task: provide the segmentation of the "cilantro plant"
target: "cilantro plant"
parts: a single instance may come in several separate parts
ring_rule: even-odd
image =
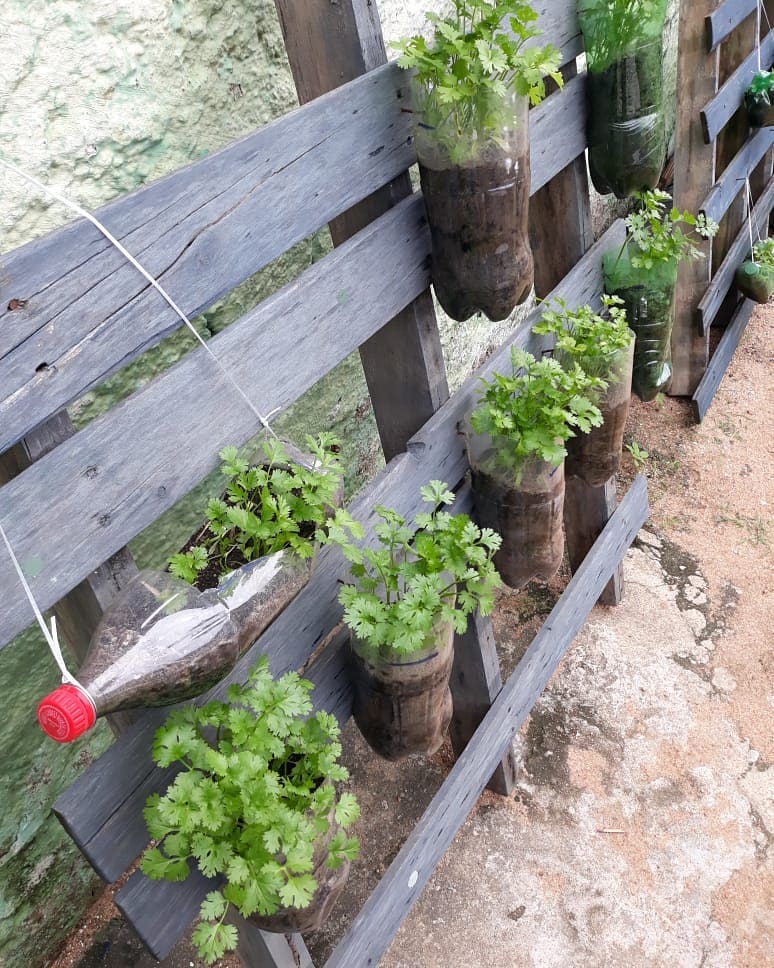
[[[511,351],[511,375],[495,373],[491,381],[482,380],[482,391],[478,406],[471,415],[470,422],[474,432],[490,436],[495,446],[492,458],[495,466],[515,475],[516,483],[520,481],[524,462],[529,458],[535,458],[559,466],[566,456],[565,442],[577,430],[586,433],[603,422],[601,412],[589,397],[604,387],[604,382],[597,377],[587,375],[577,363],[565,371],[557,360],[548,358],[537,360],[530,353],[513,347]]]
[[[618,59],[633,55],[642,48],[654,44],[661,45],[662,34],[665,20],[667,0],[578,0],[578,12],[590,69],[595,72],[602,72]]]
[[[468,615],[479,608],[484,615],[492,611],[495,591],[501,581],[492,560],[501,543],[500,536],[490,529],[480,529],[465,515],[454,516],[441,509],[453,503],[455,495],[441,481],[433,481],[421,489],[421,495],[432,510],[417,515],[414,528],[409,527],[404,517],[395,511],[381,506],[374,509],[382,522],[374,528],[380,545],[376,548],[354,549],[351,573],[354,583],[344,585],[339,592],[346,624],[368,648],[387,657],[393,654],[408,656],[421,650],[438,622],[452,622],[457,632],[465,632]]]
[[[152,760],[161,768],[179,763],[183,768],[162,797],[156,793],[148,799],[144,814],[151,837],[159,842],[144,853],[140,868],[150,879],[185,880],[192,860],[206,877],[221,876],[224,885],[206,896],[192,937],[201,957],[212,963],[237,946],[237,930],[224,922],[231,904],[244,916],[274,914],[280,907],[305,908],[310,904],[317,886],[313,861],[316,845],[329,834],[332,816],[337,828],[327,847],[326,867],[334,869],[357,856],[359,843],[345,831],[360,815],[357,803],[352,793],[337,793],[336,785],[348,779],[348,772],[340,763],[339,726],[334,716],[321,711],[309,718],[311,684],[292,672],[275,681],[269,672],[267,657],[261,657],[244,686],[230,685],[227,701],[174,710],[156,734]]]
[[[774,71],[759,71],[754,76],[750,84],[744,92],[744,103],[753,126],[759,127],[771,123],[770,113],[774,100]]]
[[[614,290],[630,287],[641,279],[644,271],[653,279],[665,275],[674,275],[678,263],[686,259],[696,259],[705,257],[697,245],[700,240],[714,238],[719,226],[702,214],[695,216],[689,212],[666,208],[671,199],[667,193],[657,190],[637,193],[635,197],[639,204],[638,210],[630,214],[625,221],[627,232],[625,240],[615,259],[608,252],[603,258],[606,282]]]
[[[223,474],[227,482],[224,497],[210,500],[206,508],[207,523],[197,544],[186,552],[174,555],[170,561],[170,572],[192,584],[214,563],[213,585],[223,575],[245,563],[288,548],[301,558],[310,558],[314,554],[315,542],[332,537],[362,534],[360,527],[342,508],[335,509],[343,475],[336,449],[338,441],[332,434],[324,433],[315,438],[307,437],[306,442],[312,458],[311,466],[292,461],[281,442],[272,438],[263,442],[264,460],[254,467],[239,456],[236,447],[225,447],[220,453]]]
[[[423,124],[447,150],[452,161],[459,164],[475,158],[483,146],[502,137],[502,130],[513,127],[513,109],[507,106],[507,96],[511,88],[537,105],[545,95],[545,76],[549,75],[561,86],[559,50],[550,45],[543,47],[527,46],[529,41],[541,33],[533,26],[538,16],[529,4],[520,0],[452,0],[453,13],[445,19],[428,12],[425,17],[434,28],[434,36],[430,43],[420,34],[393,44],[399,53],[399,66],[416,71],[416,80],[424,95]]]
[[[774,269],[774,239],[769,238],[757,242],[753,247],[753,254],[755,262],[768,269]]]
[[[614,376],[613,372],[618,353],[629,346],[633,336],[628,327],[626,313],[621,299],[613,296],[603,296],[602,301],[607,314],[598,316],[588,304],[575,310],[570,310],[562,299],[556,299],[557,309],[546,309],[539,323],[534,326],[533,333],[540,335],[551,335],[555,337],[554,355],[566,370],[577,363],[586,374],[604,381],[605,387]]]

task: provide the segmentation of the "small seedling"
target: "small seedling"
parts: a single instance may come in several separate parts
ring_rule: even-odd
[[[649,452],[641,448],[636,441],[633,441],[625,445],[625,448],[631,456],[636,469],[640,470],[644,465],[650,456]]]

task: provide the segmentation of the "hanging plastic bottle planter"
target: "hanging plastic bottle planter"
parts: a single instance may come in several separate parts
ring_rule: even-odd
[[[391,761],[416,753],[431,754],[441,746],[452,715],[452,699],[449,684],[453,660],[454,633],[466,630],[468,615],[478,609],[487,615],[493,607],[493,591],[501,583],[492,559],[500,544],[499,535],[478,529],[465,515],[452,516],[442,508],[454,502],[454,495],[443,482],[434,481],[420,490],[430,512],[418,516],[413,530],[401,514],[386,508],[376,508],[380,522],[375,528],[379,543],[375,549],[347,548],[347,556],[352,562],[352,583],[343,586],[338,597],[344,608],[344,621],[351,633],[350,651],[353,691],[353,717],[366,741],[377,754]]]
[[[657,186],[665,163],[667,146],[664,109],[663,72],[663,37],[667,0],[578,0],[578,13],[585,44],[587,61],[589,118],[588,124],[589,164],[594,187],[602,194],[614,193],[619,199]]]
[[[565,443],[574,432],[587,432],[601,421],[601,414],[587,395],[601,389],[601,382],[574,366],[567,372],[555,359],[536,360],[530,353],[514,348],[511,354],[512,374],[494,374],[492,382],[484,381],[478,407],[472,413],[464,429],[472,475],[475,515],[480,526],[494,529],[502,535],[502,545],[494,561],[506,585],[518,590],[534,579],[550,580],[561,565],[564,547],[563,528]]]
[[[577,363],[586,374],[605,382],[604,389],[599,389],[593,399],[602,414],[602,423],[585,434],[576,434],[566,441],[565,475],[579,477],[591,487],[601,486],[616,473],[620,465],[624,435],[630,404],[635,340],[634,333],[628,328],[626,313],[619,298],[604,296],[605,315],[600,316],[588,305],[570,311],[563,301],[557,299],[556,308],[545,311],[540,322],[532,329],[536,334],[553,336],[555,341],[553,354],[565,370],[571,370]]]
[[[622,299],[629,325],[636,337],[634,355],[632,389],[645,403],[654,399],[659,393],[668,391],[672,377],[671,336],[674,319],[674,297],[679,262],[685,259],[704,257],[695,244],[703,238],[711,238],[717,231],[717,225],[703,216],[666,208],[670,198],[666,193],[656,191],[639,194],[641,210],[626,217],[627,236],[619,252],[607,252],[603,257],[603,271],[606,293]]]
[[[744,93],[744,104],[752,127],[758,128],[774,125],[774,106],[772,102],[774,98],[774,71],[758,71]]]
[[[329,527],[359,535],[362,530],[336,504],[340,502],[342,477],[332,435],[321,435],[317,440],[307,439],[313,454],[310,458],[275,440],[264,442],[265,462],[251,468],[231,447],[221,452],[227,485],[223,498],[208,502],[207,523],[189,543],[190,549],[171,558],[170,573],[145,569],[120,593],[100,621],[78,674],[78,685],[62,685],[38,704],[38,721],[45,732],[59,742],[70,742],[92,727],[98,716],[140,706],[162,706],[191,698],[216,685],[311,579],[317,544],[331,540]]]
[[[739,268],[736,273],[735,279],[737,287],[744,296],[758,303],[766,304],[774,293],[774,239],[767,239],[754,244],[752,259],[745,261]]]
[[[535,270],[528,238],[530,179],[528,107],[545,97],[544,76],[549,74],[560,84],[558,51],[549,45],[541,50],[524,47],[526,41],[540,34],[531,26],[537,16],[528,5],[501,0],[454,0],[455,13],[444,20],[428,13],[427,18],[436,28],[431,45],[420,35],[398,44],[400,66],[414,70],[412,81],[415,141],[432,243],[432,280],[440,305],[455,320],[462,321],[481,310],[492,320],[504,320],[531,292]]]

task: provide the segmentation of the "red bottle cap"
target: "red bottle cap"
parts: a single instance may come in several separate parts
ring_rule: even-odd
[[[51,738],[60,743],[71,742],[91,728],[96,721],[96,713],[93,703],[86,693],[73,685],[66,684],[58,687],[40,702],[37,709],[37,720],[44,732]]]

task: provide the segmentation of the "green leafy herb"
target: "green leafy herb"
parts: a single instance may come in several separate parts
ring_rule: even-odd
[[[436,30],[430,44],[420,34],[392,45],[399,51],[399,66],[416,71],[416,80],[423,91],[423,125],[432,129],[438,142],[444,145],[453,161],[459,163],[476,157],[484,145],[501,137],[503,129],[513,127],[513,108],[507,105],[507,95],[511,88],[537,105],[545,95],[544,77],[549,74],[561,87],[560,54],[553,46],[540,47],[528,46],[527,42],[541,33],[533,26],[538,16],[529,4],[520,0],[452,0],[454,12],[445,19],[429,12],[425,17]]]
[[[513,347],[511,353],[511,375],[495,373],[491,381],[482,380],[482,392],[477,409],[473,411],[470,420],[474,432],[490,436],[494,442],[493,458],[495,465],[515,475],[517,483],[525,460],[534,457],[558,466],[566,456],[565,442],[577,430],[586,433],[602,423],[602,415],[589,396],[604,387],[604,381],[586,374],[576,363],[565,371],[557,360],[548,358],[537,360],[530,353]]]
[[[774,239],[768,238],[758,242],[753,247],[753,255],[756,262],[769,269],[774,269]]]
[[[150,834],[159,843],[145,852],[140,867],[150,879],[185,880],[192,859],[207,877],[222,876],[225,885],[205,897],[193,938],[201,957],[212,963],[237,945],[236,928],[223,922],[232,903],[243,916],[274,914],[281,906],[303,908],[310,904],[318,884],[313,874],[315,847],[334,824],[336,829],[327,849],[326,865],[333,869],[358,855],[358,841],[345,832],[360,814],[357,802],[351,793],[338,794],[336,785],[348,779],[348,772],[340,763],[339,725],[334,717],[321,711],[309,718],[311,684],[292,672],[275,681],[268,671],[268,660],[262,656],[244,685],[229,686],[228,701],[175,710],[155,735],[153,761],[162,768],[177,762],[184,767],[163,795],[150,796],[144,814]]]
[[[628,451],[637,470],[641,469],[648,459],[650,455],[646,450],[642,449],[636,441],[632,441],[624,446],[627,451]]]
[[[540,335],[551,335],[555,337],[554,355],[565,369],[571,369],[576,362],[586,374],[597,378],[607,384],[611,379],[618,354],[629,346],[633,335],[627,324],[627,318],[621,298],[603,295],[602,302],[608,314],[597,315],[590,306],[586,305],[571,311],[562,299],[556,299],[557,309],[548,309],[544,311],[540,322],[533,327],[533,333]]]
[[[747,89],[750,94],[757,96],[763,96],[770,102],[770,93],[774,88],[774,71],[758,71],[754,76]]]
[[[377,548],[351,549],[353,584],[343,585],[338,597],[344,607],[344,621],[360,640],[376,652],[410,655],[426,646],[428,637],[439,621],[452,622],[457,632],[465,632],[467,616],[479,608],[484,615],[493,609],[495,588],[501,583],[492,560],[501,543],[501,537],[489,529],[480,529],[465,515],[454,516],[441,509],[453,503],[455,495],[441,481],[433,481],[421,489],[421,496],[432,510],[416,515],[415,526],[411,529],[402,515],[383,506],[375,509],[380,521],[375,530],[379,543]]]
[[[648,45],[661,44],[666,11],[667,0],[578,0],[578,12],[589,64],[589,69],[596,73],[604,71],[614,62],[624,57],[633,55]]]
[[[339,442],[332,434],[324,433],[315,438],[306,438],[311,457],[310,466],[291,460],[283,444],[272,437],[263,443],[264,461],[254,467],[240,457],[235,447],[224,448],[220,453],[226,486],[224,499],[210,499],[206,509],[207,525],[200,543],[187,552],[174,555],[170,560],[170,572],[193,584],[212,561],[217,562],[221,576],[245,563],[288,548],[303,559],[314,555],[315,542],[330,535],[350,534],[355,537],[361,536],[362,530],[343,509],[335,507],[342,480],[342,470],[336,451]]]

